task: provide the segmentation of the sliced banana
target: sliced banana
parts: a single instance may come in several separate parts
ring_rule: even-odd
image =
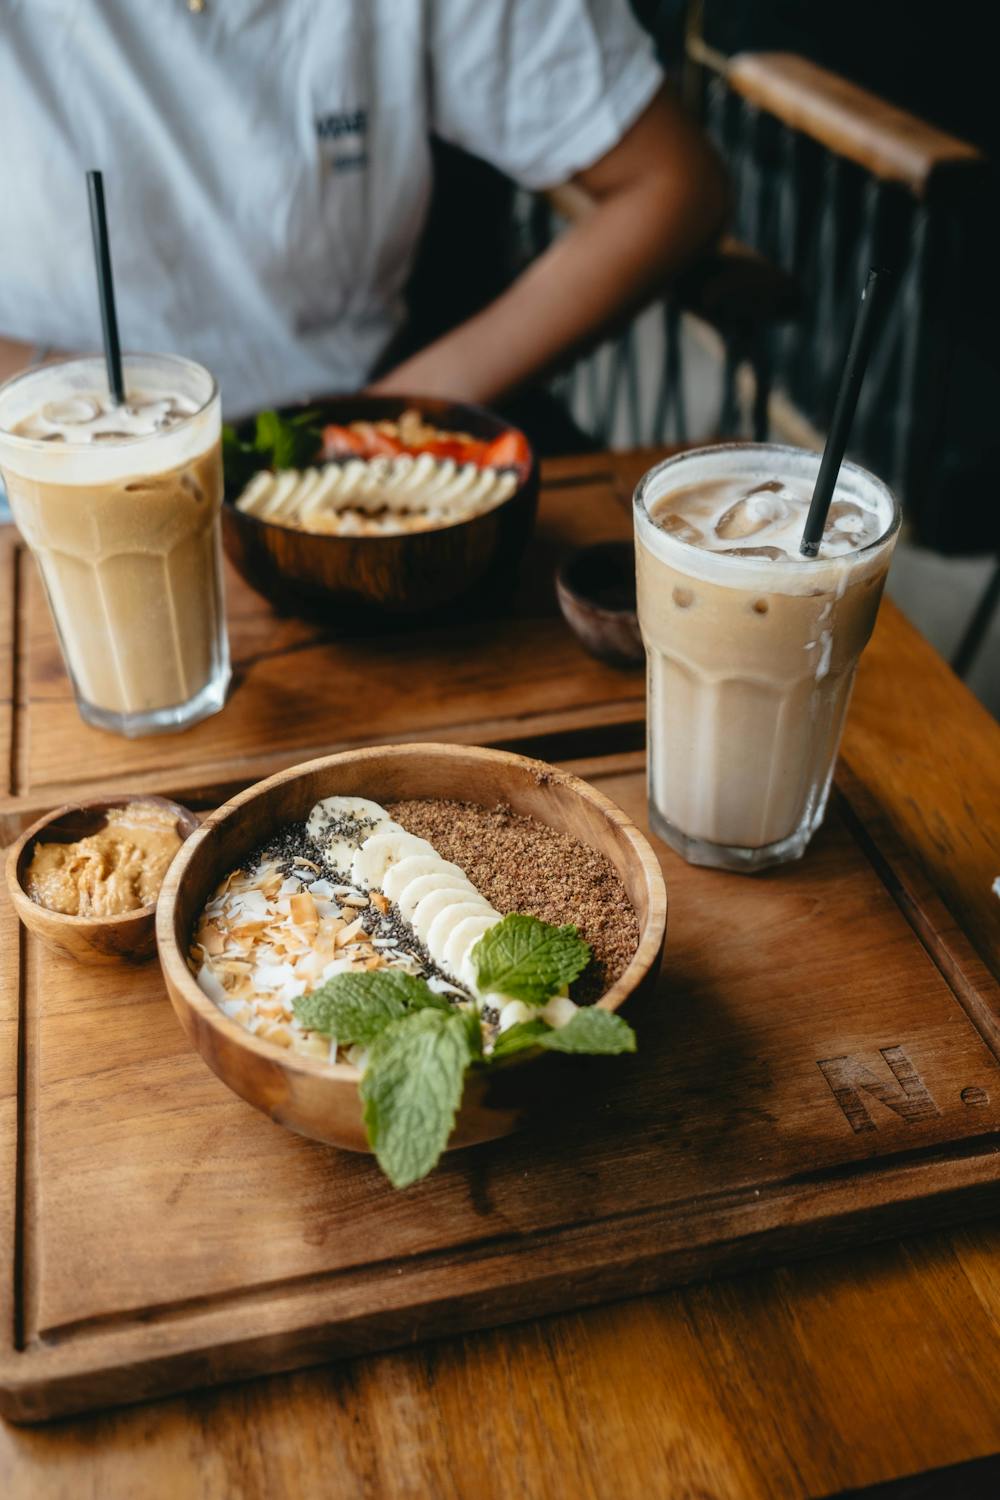
[[[469,900],[477,893],[471,883],[464,881],[450,872],[440,874],[429,874],[421,876],[409,882],[398,901],[398,909],[405,922],[411,922],[413,914],[420,901],[433,892],[445,889],[462,892]]]
[[[331,796],[320,801],[311,810],[306,823],[307,832],[323,849],[331,863],[345,876],[350,875],[353,857],[367,838],[391,826],[397,828],[384,808],[370,799],[347,796]]]
[[[409,920],[410,924],[417,936],[429,949],[432,955],[437,957],[436,950],[429,945],[430,928],[439,916],[459,905],[479,903],[484,913],[491,909],[467,881],[460,885],[453,883],[447,887],[434,890],[420,900],[415,907]]]
[[[438,854],[408,856],[392,866],[386,874],[384,892],[388,899],[398,904],[404,917],[408,920],[408,913],[403,910],[404,899],[410,903],[410,909],[416,903],[410,899],[410,890],[421,878],[442,877],[459,886],[468,879],[458,865],[445,861]],[[420,894],[426,894],[435,887],[429,887]]]
[[[478,916],[493,916],[492,909],[483,897],[471,892],[464,901],[459,893],[459,898],[438,912],[432,919],[428,928],[425,943],[429,951],[436,961],[443,962],[446,945],[452,934],[462,921],[469,917]]]
[[[541,1011],[541,1016],[553,1029],[558,1029],[569,1023],[579,1008],[566,994],[559,994],[549,1000]]]
[[[471,915],[464,918],[451,933],[445,946],[443,963],[448,972],[476,993],[477,988],[475,971],[471,963],[471,950],[482,936],[501,920],[500,914],[495,912],[488,915]]]
[[[429,856],[436,852],[428,841],[408,833],[396,824],[392,823],[366,839],[354,854],[351,865],[351,880],[363,889],[381,889],[386,875],[390,868],[407,857],[420,854]]]

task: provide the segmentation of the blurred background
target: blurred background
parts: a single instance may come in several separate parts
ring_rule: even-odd
[[[889,591],[992,711],[1000,717],[1000,508],[995,495],[1000,449],[996,413],[1000,388],[996,273],[998,115],[982,5],[956,0],[945,10],[927,0],[843,0],[835,7],[798,0],[629,0],[675,86],[712,136],[729,169],[733,198],[727,235],[636,318],[547,384],[504,404],[544,453],[757,437],[821,447],[866,270],[875,263],[890,268],[891,287],[852,433],[849,455],[890,482],[904,501],[905,530],[892,567]],[[407,289],[408,322],[392,358],[404,359],[488,304],[592,205],[579,186],[529,193],[475,157],[433,140],[434,182],[431,211]],[[188,12],[215,14],[202,0],[186,0]],[[119,205],[119,244],[129,243]],[[490,119],[484,103],[474,124]]]
[[[724,246],[686,274],[670,294],[553,382],[542,441],[552,452],[587,445],[624,447],[742,434],[821,446],[867,265],[884,264],[893,271],[893,288],[853,429],[850,456],[888,480],[904,499],[905,529],[888,590],[993,712],[1000,717],[1000,507],[998,503],[1000,362],[994,246],[997,241],[997,113],[981,8],[962,0],[944,10],[923,0],[846,0],[835,8],[788,0],[632,0],[672,78],[720,147],[732,176],[735,203]],[[453,320],[481,306],[587,206],[569,189],[546,195],[522,194],[492,170],[450,148],[438,147],[434,213],[414,280],[413,308]],[[448,228],[448,203],[478,201],[473,254],[465,215],[460,253]],[[415,344],[440,331],[416,316]],[[521,419],[538,426],[534,409]]]

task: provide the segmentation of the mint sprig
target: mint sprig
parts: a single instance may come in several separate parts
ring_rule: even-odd
[[[425,981],[397,970],[384,969],[379,971],[346,972],[333,976],[322,986],[294,1001],[294,1015],[304,1028],[338,1039],[338,1043],[369,1045],[383,1029],[412,1010],[430,1007],[450,1011],[452,1007],[446,999],[432,991]]]
[[[481,1022],[476,1009],[456,1005],[430,988],[425,980],[391,969],[340,973],[294,1003],[294,1014],[302,1026],[346,1045],[357,1043],[369,1048],[360,1086],[367,1137],[382,1170],[396,1187],[410,1186],[434,1168],[447,1144],[461,1100],[466,1072],[472,1064],[487,1066],[529,1049],[608,1055],[636,1051],[635,1033],[620,1017],[592,1006],[580,1008],[563,1027],[552,1028],[540,1014],[499,1034],[488,1057],[483,1056]],[[590,950],[573,927],[558,928],[515,913],[490,930],[473,951],[480,987],[539,1005],[578,976],[589,960]]]
[[[434,1168],[447,1144],[461,1100],[466,1070],[472,1058],[466,1015],[456,1011],[451,1014],[428,1008],[410,1013],[385,1028],[373,1041],[360,1086],[367,1136],[382,1170],[396,1188],[408,1187]]]
[[[222,433],[222,450],[227,489],[239,492],[260,468],[270,468],[277,470],[301,467],[313,463],[319,450],[322,438],[319,413],[308,410],[289,418],[283,417],[276,411],[268,409],[257,413],[253,440],[240,439],[232,425],[224,425]]]
[[[494,992],[539,1006],[579,977],[590,960],[591,950],[573,925],[555,926],[523,914],[510,914],[486,932],[471,951],[478,987],[482,993]]]

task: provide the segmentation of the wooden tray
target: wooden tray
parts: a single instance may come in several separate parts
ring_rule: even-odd
[[[368,1161],[297,1138],[232,1096],[185,1044],[154,967],[88,970],[34,946],[4,904],[0,1004],[1,1411],[18,1420],[35,1420],[647,1291],[680,1281],[942,1223],[998,1206],[1000,1079],[995,1052],[999,989],[942,909],[865,813],[864,794],[847,779],[806,861],[753,880],[690,868],[659,845],[671,898],[666,963],[658,994],[642,1018],[638,1058],[578,1063],[582,1085],[571,1108],[539,1129],[449,1158],[429,1180],[399,1195]],[[573,765],[644,823],[642,757],[628,754]]]
[[[586,654],[558,613],[552,577],[558,553],[576,544],[631,536],[630,490],[644,459],[616,477],[600,460],[588,458],[555,460],[545,466],[537,528],[508,610],[432,629],[411,624],[377,638],[333,640],[317,626],[278,615],[231,570],[227,570],[227,604],[235,682],[226,710],[182,735],[128,741],[89,727],[79,719],[35,566],[12,528],[0,528],[0,751],[7,785],[0,779],[0,842],[9,842],[45,809],[79,796],[100,796],[107,790],[168,788],[179,801],[221,801],[234,789],[301,760],[353,745],[420,739],[496,744],[554,755],[582,754],[642,745],[644,673],[605,666]]]

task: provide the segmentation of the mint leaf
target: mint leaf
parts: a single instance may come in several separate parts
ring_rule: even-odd
[[[514,1025],[497,1036],[490,1059],[495,1060],[535,1047],[566,1053],[611,1055],[636,1051],[636,1037],[630,1026],[616,1015],[596,1008],[584,1007],[577,1011],[568,1023],[560,1028],[553,1028],[540,1017]]]
[[[222,429],[222,455],[227,488],[232,493],[240,493],[261,465],[252,445],[241,441],[232,425],[225,424]]]
[[[595,1007],[582,1007],[575,1013],[567,1024],[557,1029],[549,1029],[546,1035],[539,1038],[538,1045],[548,1050],[567,1053],[612,1055],[636,1051],[636,1036],[629,1024],[615,1014]]]
[[[395,1187],[406,1187],[426,1175],[435,1166],[448,1141],[462,1096],[465,1072],[470,1059],[469,1036],[465,1015],[427,1008],[408,1014],[385,1028],[373,1041],[360,1086],[367,1136],[382,1170]]]
[[[326,1036],[335,1036],[339,1043],[369,1045],[382,1030],[411,1011],[423,1008],[453,1010],[448,1001],[431,990],[425,981],[397,970],[384,969],[376,971],[346,972],[335,975],[314,991],[298,998],[294,1003],[294,1014],[302,1026]]]
[[[495,991],[531,1004],[541,1004],[579,976],[588,963],[591,951],[573,925],[556,927],[524,914],[510,914],[484,934],[471,951],[480,992]]]
[[[467,1035],[467,1041],[471,1060],[481,1061],[483,1057],[483,1038],[481,1018],[477,1009],[473,1005],[470,1009],[455,1011],[465,1020]],[[451,1010],[455,1007],[447,1007]]]
[[[497,1036],[489,1060],[499,1059],[540,1045],[540,1038],[551,1032],[552,1028],[544,1021],[539,1019],[514,1024]]]
[[[317,454],[321,437],[320,430],[309,425],[316,419],[316,413],[301,413],[290,419],[283,418],[275,410],[263,410],[257,414],[254,447],[256,452],[270,457],[272,467],[277,470],[299,467],[312,461]]]

